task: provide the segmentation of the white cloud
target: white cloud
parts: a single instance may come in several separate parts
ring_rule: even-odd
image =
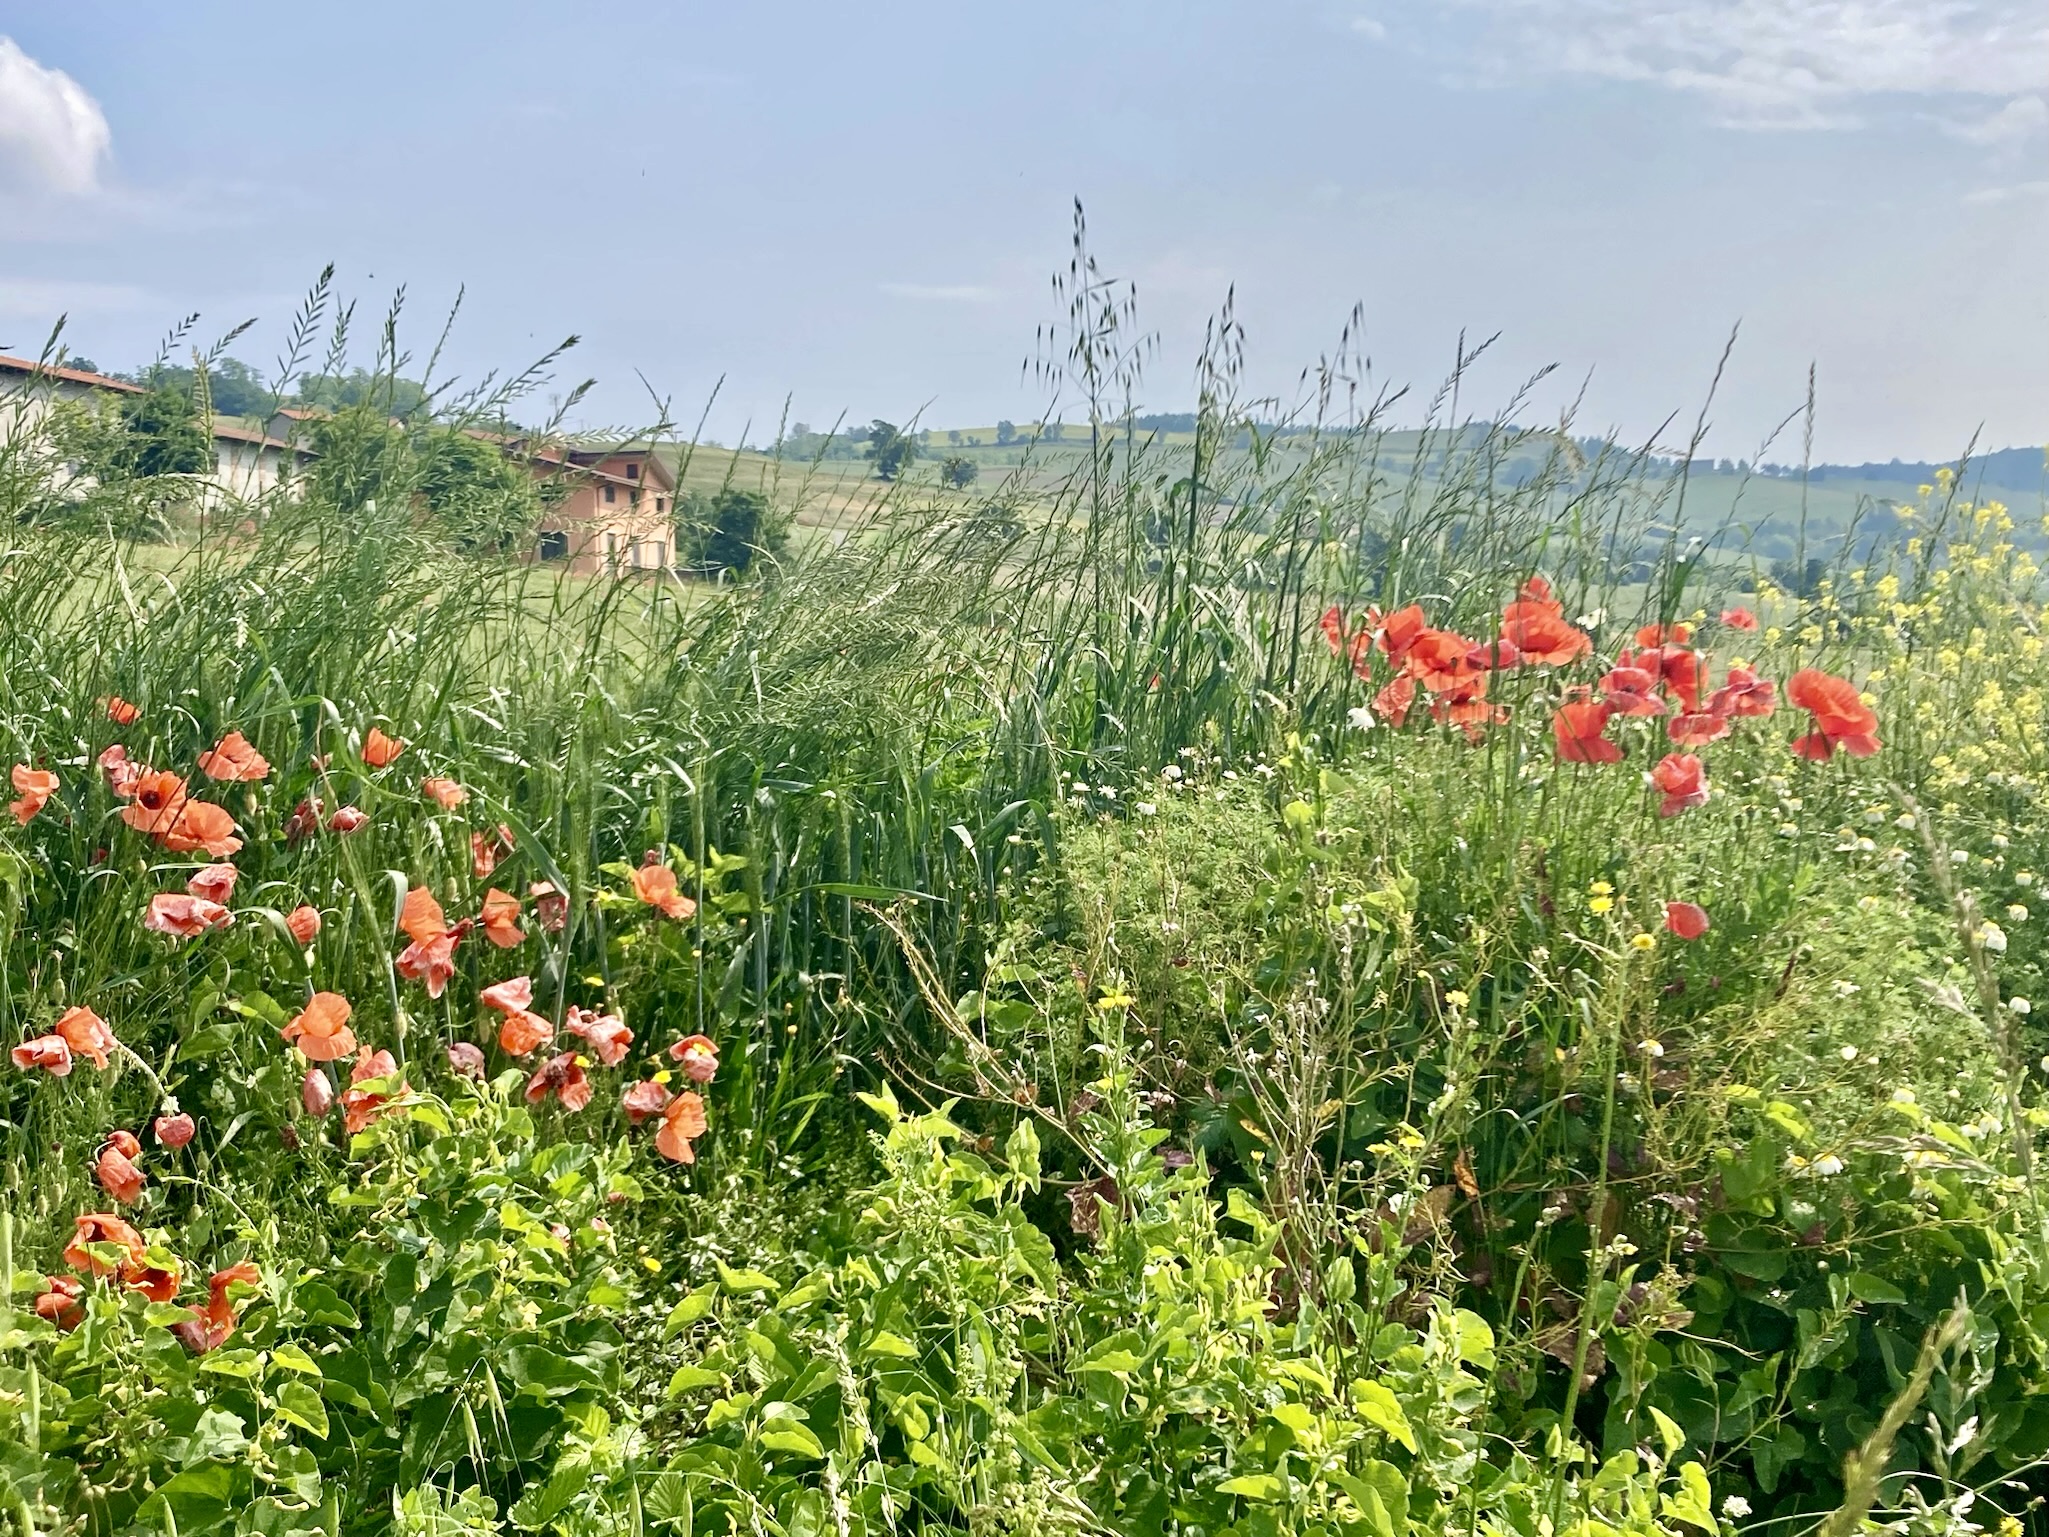
[[[1946,124],[1948,131],[1971,142],[1988,145],[2010,145],[2032,137],[2049,127],[2049,102],[2041,96],[2016,96],[1991,114],[1971,122]]]
[[[1384,41],[1388,35],[1385,24],[1371,17],[1361,16],[1353,18],[1350,24],[1350,31],[1372,41]]]
[[[1968,204],[1996,204],[2049,194],[2049,180],[2036,180],[2004,186],[1990,186],[1976,189],[1964,194],[1961,200]]]
[[[44,66],[24,53],[12,39],[0,34],[0,172],[69,195],[84,195],[96,190],[100,168],[111,147],[111,130],[97,102],[69,74]]]
[[[996,289],[984,286],[968,284],[950,285],[936,285],[900,282],[888,282],[881,285],[882,291],[893,296],[907,299],[942,302],[973,303],[987,302],[997,297]]]
[[[1987,122],[2001,121],[2000,135],[2024,127],[2029,109],[2017,103],[2035,96],[2049,72],[2049,11],[2037,0],[1448,0],[1449,5],[1483,14],[1491,24],[1482,43],[1483,67],[1497,78],[1537,69],[1656,84],[1698,95],[1713,103],[1724,122],[1745,127],[1839,128],[1857,125],[1874,105],[1889,97],[1968,97],[2006,102]]]

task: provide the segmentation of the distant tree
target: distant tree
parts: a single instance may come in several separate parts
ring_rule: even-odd
[[[81,355],[66,355],[61,366],[72,370],[91,373],[101,373],[100,367],[93,361]]]
[[[316,456],[310,474],[311,493],[337,509],[353,513],[379,502],[388,505],[411,494],[418,470],[406,432],[374,404],[360,402],[337,409],[312,421],[311,447]]]
[[[1816,595],[1827,572],[1827,562],[1820,557],[1808,556],[1803,564],[1789,557],[1774,561],[1771,570],[1771,578],[1775,586],[1802,598],[1808,598]]]
[[[1056,443],[1063,441],[1065,433],[1065,424],[1058,420],[1048,423],[1042,424],[1042,435],[1046,441]]]
[[[996,442],[998,446],[1008,446],[1016,442],[1017,436],[1015,424],[1008,420],[1000,420],[996,427]]]
[[[962,434],[957,430],[947,430],[947,439],[949,446],[960,446],[962,441]]]
[[[301,381],[297,394],[297,403],[302,406],[335,410],[366,403],[379,407],[391,416],[406,416],[415,411],[425,400],[425,389],[415,380],[358,368],[345,375],[328,375]]]
[[[789,515],[778,512],[763,493],[730,486],[710,495],[695,491],[677,500],[676,546],[687,562],[700,568],[745,572],[760,553],[774,553],[788,540]]]
[[[250,417],[266,415],[273,404],[273,393],[256,369],[236,358],[223,358],[208,369],[205,394],[209,407],[215,416]],[[161,365],[133,376],[123,376],[150,387],[174,389],[196,403],[201,398],[196,386],[196,370],[188,366]]]
[[[978,475],[978,466],[970,459],[961,455],[951,455],[942,460],[939,469],[941,482],[956,489],[963,489],[974,482]]]
[[[104,468],[139,478],[176,474],[199,474],[213,468],[212,444],[191,400],[173,388],[155,388],[143,394],[124,397],[118,411],[124,431],[116,445],[117,462]]]
[[[419,435],[411,447],[417,464],[416,489],[436,525],[458,549],[477,554],[501,553],[527,547],[544,507],[539,483],[527,466],[508,457],[500,445],[449,427],[434,427]]]
[[[896,479],[915,457],[917,452],[917,441],[892,424],[877,418],[868,429],[866,457],[874,463],[876,477],[886,481]]]

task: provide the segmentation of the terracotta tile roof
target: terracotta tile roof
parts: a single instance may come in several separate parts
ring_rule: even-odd
[[[37,361],[0,354],[0,373],[38,374],[46,378],[127,393],[144,393],[143,387],[127,381],[88,371],[58,367],[40,366]]]

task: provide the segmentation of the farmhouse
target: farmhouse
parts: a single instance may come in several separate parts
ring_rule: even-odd
[[[581,574],[665,570],[673,562],[675,475],[651,449],[629,447],[581,449],[550,446],[534,448],[527,453],[535,474],[559,482],[559,497],[539,526],[532,558]],[[520,452],[525,446],[514,442],[507,451]]]
[[[53,403],[146,393],[141,386],[94,372],[42,365],[36,361],[0,354],[0,448],[32,435],[46,422]],[[271,491],[313,457],[307,448],[218,418],[213,425],[214,469],[204,477],[218,492],[237,500],[252,500]]]

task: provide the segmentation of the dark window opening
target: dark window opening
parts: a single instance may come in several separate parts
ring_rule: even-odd
[[[612,485],[608,484],[603,487],[603,501],[610,504],[616,500],[616,488]]]
[[[539,535],[538,548],[539,558],[543,560],[562,560],[568,558],[568,542],[566,534],[561,532],[544,532]]]
[[[639,468],[638,464],[628,464],[625,468],[625,474],[628,479],[639,479]]]

